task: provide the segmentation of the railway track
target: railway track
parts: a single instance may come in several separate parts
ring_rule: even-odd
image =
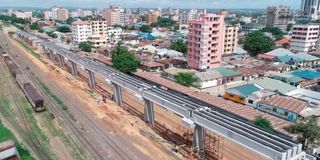
[[[42,87],[41,85],[31,73],[22,66],[20,65],[23,63],[17,63],[15,58],[13,61],[17,64],[18,64],[19,67],[24,69],[24,73],[26,73],[30,79],[38,89],[39,87],[42,94],[48,103],[55,107],[49,107],[47,108],[57,115],[61,117],[62,117],[64,123],[66,123],[69,128],[70,128],[72,132],[79,140],[92,156],[95,159],[108,159],[101,154],[100,154],[98,150],[96,150],[94,146],[87,140],[81,132],[83,132],[81,130],[77,128],[76,123],[70,116],[66,114],[56,102],[41,89]],[[55,86],[54,85],[56,91],[57,90],[59,94],[58,95],[61,100],[66,103],[72,104],[77,111],[82,117],[84,119],[89,123],[90,128],[86,128],[87,130],[94,131],[100,135],[103,139],[105,143],[109,145],[120,158],[124,160],[130,160],[132,159],[130,155],[129,155],[114,142],[109,136],[110,135],[105,134],[100,127],[89,118],[86,115],[81,109],[79,109],[75,103],[69,99],[65,97],[62,90]],[[104,94],[109,97],[111,96],[106,94]]]
[[[15,120],[11,118],[7,118],[7,122],[8,120],[12,126],[20,133],[21,133],[21,136],[28,145],[37,156],[41,159],[46,160],[51,159],[50,157],[44,149],[38,138],[39,137],[34,136],[31,124],[30,123],[25,112],[24,105],[21,101],[15,99],[22,96],[15,92],[15,88],[17,88],[16,84],[11,81],[14,79],[11,79],[11,73],[8,72],[7,67],[2,58],[0,61],[1,65],[0,69],[3,74],[0,76],[7,79],[5,79],[7,86],[8,87],[2,87],[2,89],[11,100],[12,98],[13,105],[10,106],[16,106],[17,108],[18,113],[19,117],[18,121]],[[15,114],[13,110],[9,110],[12,112],[8,114],[10,114],[14,115]],[[6,112],[3,108],[2,111]],[[10,89],[6,88],[9,87]],[[0,106],[3,107],[5,106]]]

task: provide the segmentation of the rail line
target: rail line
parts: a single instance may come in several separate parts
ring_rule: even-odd
[[[42,145],[39,140],[36,136],[32,136],[32,128],[29,121],[28,120],[25,111],[23,107],[24,105],[20,103],[18,105],[18,102],[14,100],[14,104],[17,108],[20,119],[22,122],[22,124],[17,122],[16,120],[8,119],[7,119],[10,123],[12,125],[21,133],[22,133],[21,137],[28,143],[31,148],[35,148],[33,150],[37,155],[40,159],[47,160],[49,157],[42,146]],[[13,80],[9,77],[11,77],[11,73],[9,73],[6,69],[5,62],[1,59],[0,61],[1,65],[2,77],[6,77],[7,79],[7,83],[11,89],[7,89],[4,87],[2,87],[2,91],[6,91],[8,97],[9,95],[11,99],[15,99],[21,95],[16,94],[13,89],[15,84],[11,82]],[[14,114],[12,110],[12,114]],[[29,136],[24,136],[27,135]]]
[[[83,135],[76,126],[74,121],[67,115],[62,110],[58,104],[49,96],[44,92],[40,83],[34,77],[30,72],[23,67],[19,66],[20,68],[24,68],[24,71],[36,86],[41,89],[41,94],[45,97],[46,97],[48,103],[48,99],[50,103],[50,104],[54,106],[55,107],[51,107],[47,108],[55,111],[54,112],[62,117],[64,122],[67,122],[69,127],[75,135],[81,142],[95,159],[107,159],[104,157],[98,152],[95,148]],[[93,128],[91,128],[87,130],[97,131],[101,137],[103,137],[104,141],[116,152],[121,159],[127,160],[131,160],[132,158],[124,151],[106,134],[89,118],[87,117],[83,111],[78,108],[76,104],[63,96],[63,91],[62,91],[57,87],[54,88],[59,92],[60,97],[63,101],[73,105],[76,110],[81,114],[83,118],[87,120],[90,124],[89,126]],[[16,64],[21,65],[21,62]]]

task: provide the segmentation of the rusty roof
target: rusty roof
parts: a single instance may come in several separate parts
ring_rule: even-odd
[[[260,101],[260,103],[265,104],[271,105],[277,107],[293,112],[298,114],[307,107],[308,107],[308,103],[304,101],[289,97],[279,96],[280,95],[275,95],[268,99]]]

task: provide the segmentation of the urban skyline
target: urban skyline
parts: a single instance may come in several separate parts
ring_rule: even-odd
[[[227,2],[220,0],[202,0],[196,1],[186,0],[188,1],[182,0],[157,0],[159,1],[151,0],[132,0],[128,2],[119,1],[113,0],[79,0],[75,2],[68,0],[56,0],[52,1],[46,0],[2,0],[0,7],[33,7],[46,8],[50,7],[54,5],[68,7],[75,7],[98,8],[103,8],[111,4],[114,5],[120,5],[124,7],[131,8],[136,8],[140,7],[147,8],[166,7],[181,8],[195,8],[214,9],[218,8],[235,9],[240,9],[244,8],[249,9],[261,9],[271,5],[274,6],[279,5],[283,5],[288,6],[293,9],[300,9],[300,0],[268,0],[270,1],[264,0],[260,0],[254,3],[250,0],[241,0],[241,2],[234,0],[228,0]],[[198,3],[201,1],[203,3]]]

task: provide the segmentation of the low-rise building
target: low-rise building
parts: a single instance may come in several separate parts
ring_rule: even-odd
[[[224,98],[238,103],[245,104],[246,104],[247,100],[246,98],[251,95],[255,92],[262,90],[263,90],[263,88],[255,84],[245,84],[247,85],[243,85],[232,88],[230,88],[225,91]]]
[[[307,102],[300,100],[294,98],[276,95],[269,98],[268,98],[257,103],[257,109],[279,117],[290,121],[296,122],[301,115],[303,118],[303,111],[309,107],[309,105]]]
[[[222,84],[232,83],[233,82],[242,81],[242,76],[241,72],[234,70],[222,67],[218,67],[220,68],[216,68],[208,70],[209,71],[216,71],[220,73],[223,77]]]
[[[296,90],[297,88],[289,84],[282,82],[281,81],[266,77],[264,77],[264,78],[252,80],[253,81],[248,81],[249,84],[256,84],[264,89],[266,89],[277,93],[284,94],[285,94],[292,91]]]
[[[265,25],[250,23],[251,24],[246,24],[241,26],[241,32],[248,33],[250,33],[261,30],[266,27]]]
[[[297,76],[295,76],[291,74],[281,73],[275,72],[271,72],[269,73],[268,73],[270,78],[282,81],[283,82],[289,84],[293,86],[298,87],[299,85],[304,79]]]
[[[211,87],[220,86],[222,83],[222,79],[223,77],[219,72],[215,71],[209,71],[205,72],[199,72],[195,73],[195,75],[199,80],[198,85],[197,87],[201,89],[203,89]]]

